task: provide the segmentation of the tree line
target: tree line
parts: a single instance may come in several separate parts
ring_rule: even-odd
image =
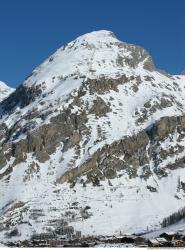
[[[179,221],[180,221],[180,220],[185,218],[185,207],[182,208],[178,210],[179,211],[173,213],[169,216],[163,219],[161,226],[162,224],[162,227],[167,227],[165,226],[171,225]]]

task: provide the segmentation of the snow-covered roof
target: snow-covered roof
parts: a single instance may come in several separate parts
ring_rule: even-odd
[[[153,244],[159,244],[159,242],[155,239],[149,239],[149,243],[150,242]]]
[[[161,243],[163,242],[167,242],[167,240],[165,238],[161,237],[155,239],[157,240],[157,241]]]

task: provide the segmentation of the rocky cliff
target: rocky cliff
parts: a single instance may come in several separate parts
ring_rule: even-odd
[[[0,239],[4,241],[9,240],[26,239],[43,232],[55,233],[59,232],[65,236],[80,231],[85,235],[115,235],[121,232],[128,233],[141,232],[159,227],[164,218],[184,205],[185,193],[184,187],[185,183],[184,166],[185,152],[185,76],[165,74],[155,68],[151,57],[146,50],[140,47],[119,41],[111,31],[97,31],[82,36],[62,47],[33,71],[31,75],[7,98],[0,103],[1,116],[0,125],[0,228],[1,232]]]

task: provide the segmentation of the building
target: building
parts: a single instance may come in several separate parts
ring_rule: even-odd
[[[63,227],[59,227],[55,230],[56,234],[61,235],[68,235],[68,236],[73,234],[74,232],[74,228],[71,226],[61,226]]]
[[[160,245],[160,243],[155,239],[149,239],[148,242],[148,246],[151,247],[159,247]]]
[[[173,247],[185,247],[185,242],[181,240],[173,240],[172,243]]]
[[[42,233],[40,234],[35,234],[32,236],[32,240],[39,240],[40,241],[45,240],[57,238],[55,237],[57,236],[53,233]]]
[[[81,231],[76,231],[76,237],[77,239],[81,238],[82,234],[81,236]]]
[[[145,245],[146,242],[144,238],[139,236],[134,239],[134,243],[138,246],[139,245]]]
[[[161,237],[155,239],[159,242],[160,246],[168,246],[168,242],[165,238]]]
[[[173,232],[165,232],[161,234],[160,237],[164,238],[169,241],[171,241],[175,239],[175,233]]]

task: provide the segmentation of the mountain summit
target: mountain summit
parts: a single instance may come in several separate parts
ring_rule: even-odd
[[[0,239],[4,242],[30,238],[44,232],[54,236],[61,235],[66,238],[80,231],[82,235],[117,235],[121,233],[139,233],[160,228],[163,219],[184,206],[185,188],[184,162],[185,156],[185,75],[170,75],[157,70],[154,65],[150,56],[145,49],[118,40],[112,32],[102,30],[83,35],[59,49],[32,72],[30,76],[12,93],[0,103],[0,205],[0,226],[1,232]]]
[[[136,69],[141,70],[145,69],[151,71],[155,69],[151,58],[147,52],[141,47],[124,43],[118,40],[112,32],[103,30],[86,34],[77,38],[73,41],[62,47],[55,53],[46,60],[38,67],[30,75],[16,91],[13,98],[15,105],[18,104],[22,107],[30,103],[35,98],[44,100],[43,98],[50,102],[51,102],[50,94],[52,90],[57,93],[61,93],[60,98],[79,86],[83,80],[80,79],[96,79],[101,77],[112,78],[117,78],[125,73],[130,76],[135,73]],[[6,102],[5,109],[9,107]],[[20,101],[19,96],[23,96]]]
[[[33,71],[33,75],[24,82],[24,85],[31,86],[35,81],[37,85],[44,81],[47,83],[52,74],[55,76],[57,81],[57,77],[62,77],[64,78],[72,76],[85,76],[91,78],[96,78],[102,75],[111,76],[123,73],[124,71],[128,70],[128,68],[145,67],[151,70],[153,69],[153,65],[150,57],[146,51],[140,47],[124,43],[118,40],[112,32],[108,31],[96,31],[79,37],[65,46],[60,49],[49,58],[41,65]]]

